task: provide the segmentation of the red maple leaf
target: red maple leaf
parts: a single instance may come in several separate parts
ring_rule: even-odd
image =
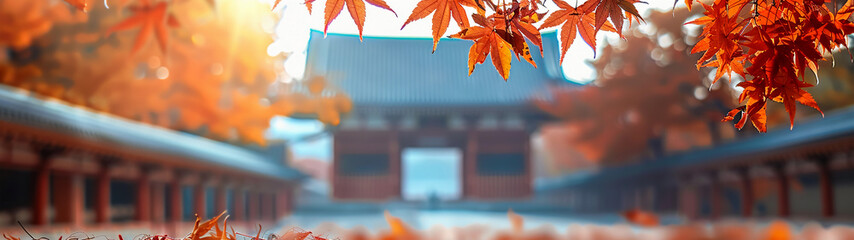
[[[140,29],[132,49],[133,53],[137,52],[153,33],[153,32],[162,51],[166,52],[168,39],[167,26],[171,27],[175,27],[179,26],[177,19],[171,14],[166,14],[168,5],[167,2],[159,2],[153,5],[147,0],[141,0],[141,5],[129,8],[133,12],[132,16],[116,24],[108,29],[106,34],[110,35],[115,32],[120,31],[127,30],[136,26],[140,26]]]
[[[473,0],[421,0],[416,6],[401,28],[402,29],[411,22],[424,18],[433,13],[433,23],[432,27],[433,45],[433,50],[434,52],[439,40],[445,33],[450,22],[450,18],[452,15],[460,28],[465,29],[470,26],[465,10],[462,6],[475,7],[479,5]]]
[[[561,9],[551,13],[542,24],[539,29],[543,29],[556,26],[563,24],[560,30],[561,44],[561,55],[560,60],[561,64],[568,49],[575,40],[577,33],[580,33],[582,39],[593,49],[595,57],[596,49],[596,31],[594,28],[594,14],[592,10],[595,5],[595,1],[588,1],[577,8],[572,7],[571,5],[561,0],[553,0]],[[603,30],[615,32],[616,31],[611,24],[606,22],[603,25]]]
[[[475,21],[482,26],[473,26],[462,30],[458,33],[449,37],[471,40],[475,41],[470,49],[468,62],[469,76],[473,72],[475,65],[485,62],[487,55],[490,55],[493,63],[496,69],[499,73],[506,81],[509,77],[509,72],[512,59],[512,46],[509,42],[505,40],[505,36],[509,36],[508,32],[501,28],[496,28],[494,18],[490,17]]]
[[[327,0],[325,8],[325,13],[324,17],[325,21],[324,30],[324,34],[327,34],[328,27],[331,23],[340,13],[345,5],[346,5],[350,15],[357,27],[359,32],[360,40],[362,39],[362,33],[366,15],[365,0]],[[366,0],[370,4],[390,11],[396,15],[396,14],[387,4],[384,0]],[[313,0],[310,0],[305,2],[310,12]]]

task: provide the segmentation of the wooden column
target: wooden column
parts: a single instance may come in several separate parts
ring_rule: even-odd
[[[215,197],[215,214],[219,214],[227,210],[227,192],[226,185],[224,181],[220,181],[220,182],[216,188]]]
[[[136,221],[146,222],[151,220],[151,196],[150,192],[151,192],[150,176],[152,169],[148,167],[143,166],[140,172],[140,176],[137,180],[136,187],[135,212],[135,217]]]
[[[476,191],[477,190],[473,189],[476,172],[476,166],[478,147],[477,139],[477,135],[475,130],[469,130],[467,134],[467,140],[465,152],[463,162],[464,160],[463,169],[463,189],[462,187],[463,197],[466,198],[477,197]],[[467,121],[467,125],[472,125],[468,127],[473,129],[475,125],[473,121]]]
[[[772,170],[774,171],[774,175],[776,179],[777,187],[778,211],[778,215],[781,217],[789,217],[790,213],[790,205],[789,192],[790,186],[788,176],[786,172],[785,165],[782,161],[771,165]]]
[[[834,194],[832,174],[830,167],[830,156],[823,155],[816,158],[816,162],[818,166],[818,171],[820,183],[821,198],[822,210],[822,216],[826,218],[833,217],[835,213],[834,202]]]
[[[262,192],[259,196],[261,200],[261,216],[262,220],[266,221],[270,221],[273,219],[272,206],[272,194],[266,193],[267,192]]]
[[[232,190],[233,198],[233,211],[234,209],[233,218],[236,221],[245,221],[246,209],[245,197],[246,197],[245,191],[242,188],[236,187]]]
[[[165,184],[161,183],[152,183],[151,196],[151,207],[152,211],[151,218],[152,222],[161,222],[165,221]]]
[[[50,207],[49,197],[50,193],[50,171],[49,167],[52,154],[51,154],[45,150],[38,150],[38,163],[35,169],[34,176],[33,200],[32,213],[33,213],[32,220],[32,225],[47,225],[49,220],[48,211]]]
[[[95,223],[109,223],[110,221],[110,174],[110,167],[111,163],[106,160],[102,160],[99,170],[96,177],[96,196],[94,196],[95,200]]]
[[[55,212],[55,222],[66,223],[75,226],[81,226],[83,222],[84,207],[83,198],[84,192],[82,178],[79,174],[72,173],[70,174],[65,174],[55,175],[53,179],[53,186],[54,186],[52,195]]]
[[[169,203],[171,207],[170,220],[173,222],[183,222],[182,214],[183,216],[182,186],[181,182],[182,174],[176,171],[171,182],[169,183],[170,187],[170,196]]]
[[[194,204],[194,210],[198,217],[202,219],[202,221],[206,220],[208,216],[206,216],[206,193],[205,195],[206,189],[205,178],[199,178],[199,182],[194,188],[193,196]]]
[[[292,188],[290,183],[285,183],[278,191],[275,199],[277,204],[276,211],[277,213],[276,220],[289,214],[291,209],[291,199],[293,199],[293,193]]]
[[[697,187],[693,180],[693,178],[688,175],[681,178],[680,177],[681,183],[678,184],[679,187],[678,192],[679,197],[678,202],[679,206],[678,206],[683,216],[690,220],[698,218],[698,209],[699,199],[697,195]]]
[[[753,193],[752,180],[750,175],[749,168],[741,168],[737,170],[739,177],[741,193],[742,216],[747,218],[752,216],[754,201],[753,197]]]
[[[389,162],[390,171],[392,174],[392,179],[390,188],[391,192],[386,193],[386,194],[383,198],[402,199],[402,186],[403,188],[402,179],[402,159],[400,146],[399,139],[399,133],[396,126],[393,126],[392,130],[388,132],[390,133],[388,144],[389,148],[388,150],[389,158],[390,164]]]
[[[709,180],[709,193],[710,212],[711,210],[710,217],[712,219],[720,219],[723,214],[723,210],[722,197],[723,189],[721,181],[719,176],[717,172],[713,172],[708,174]]]
[[[274,219],[277,220],[281,218],[286,215],[286,199],[287,197],[285,189],[287,188],[282,187],[276,192],[274,197],[275,201],[275,214]]]
[[[248,208],[247,212],[248,212],[246,221],[258,221],[259,205],[258,193],[252,190],[248,190],[247,193]]]

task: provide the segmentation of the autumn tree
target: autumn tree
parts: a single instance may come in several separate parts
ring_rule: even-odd
[[[268,5],[253,1],[225,0],[212,1],[202,0],[170,1],[144,0],[108,0],[109,10],[101,1],[85,0],[70,0],[66,3],[48,0],[21,1],[15,0],[0,0],[0,19],[9,19],[0,30],[0,48],[6,54],[0,54],[0,80],[4,84],[27,90],[43,97],[58,99],[80,106],[134,120],[232,142],[264,144],[264,133],[274,115],[310,114],[319,115],[327,123],[336,124],[341,113],[349,111],[349,99],[320,83],[320,89],[297,91],[270,91],[273,87],[282,89],[323,82],[322,77],[311,81],[286,83],[278,80],[288,78],[281,65],[287,53],[269,56],[266,49],[273,41],[272,27],[277,18]],[[331,94],[318,94],[324,90]]]
[[[691,14],[684,9],[678,9],[674,12],[652,12],[647,18],[652,32],[642,33],[639,29],[624,33],[625,40],[616,40],[605,46],[593,63],[598,75],[592,83],[578,88],[553,88],[554,102],[537,102],[542,109],[562,119],[561,123],[544,127],[544,135],[551,141],[561,142],[563,147],[549,151],[567,151],[566,146],[572,146],[573,150],[581,152],[586,159],[603,164],[614,164],[642,157],[656,157],[663,154],[665,145],[686,144],[685,146],[674,146],[681,149],[711,144],[723,138],[720,127],[722,114],[734,104],[731,89],[726,85],[719,84],[710,89],[706,86],[711,82],[704,73],[697,71],[693,63],[702,56],[688,54],[690,37],[682,32],[682,24]],[[667,142],[666,136],[679,139]]]

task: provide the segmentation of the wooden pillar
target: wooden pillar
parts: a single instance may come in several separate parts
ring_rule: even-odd
[[[263,192],[259,195],[261,199],[261,205],[262,213],[261,211],[262,220],[267,221],[272,221],[274,215],[272,211],[273,210],[272,203],[272,194],[264,192]]]
[[[779,217],[789,217],[790,213],[790,205],[789,192],[790,186],[788,176],[785,167],[785,163],[781,162],[777,162],[779,163],[772,164],[771,167],[774,172],[774,175],[776,179],[777,187],[778,213]]]
[[[152,208],[151,218],[152,222],[161,222],[165,221],[165,184],[161,183],[152,183],[151,196],[151,210]]]
[[[222,212],[227,210],[227,192],[226,185],[224,181],[220,181],[219,185],[216,187],[215,198],[215,214],[217,214],[222,213]]]
[[[740,186],[741,192],[741,196],[742,216],[747,218],[752,216],[754,202],[753,201],[753,193],[752,180],[750,175],[749,168],[741,168],[737,170],[739,177]]]
[[[50,207],[49,197],[50,193],[50,171],[49,167],[52,154],[51,154],[45,150],[38,150],[38,164],[35,169],[34,180],[32,213],[33,225],[46,225],[49,220],[48,211]]]
[[[463,173],[463,190],[462,188],[464,198],[477,197],[476,191],[474,188],[474,179],[475,181],[478,148],[477,135],[475,130],[469,130],[467,134],[467,140],[465,152],[464,156]],[[471,122],[471,126],[468,128],[474,128],[474,119],[466,122],[468,123]]]
[[[82,179],[81,175],[74,173],[70,174],[62,174],[54,175],[52,184],[54,186],[52,194],[55,212],[55,221],[61,223],[66,223],[75,226],[82,226],[84,207],[83,198],[84,193]]]
[[[390,127],[388,139],[388,155],[390,171],[392,175],[391,181],[387,183],[389,186],[381,198],[392,199],[402,199],[403,186],[402,181],[402,155],[400,147],[400,136],[399,132],[400,116],[390,116],[388,120],[392,123]]]
[[[110,193],[110,167],[111,163],[106,160],[102,160],[99,170],[96,177],[95,216],[95,223],[110,223]]]
[[[692,175],[688,175],[680,178],[681,182],[678,184],[679,188],[678,190],[679,200],[679,208],[683,216],[690,220],[691,219],[698,219],[699,200],[697,186]]]
[[[137,179],[136,188],[135,211],[135,217],[136,221],[146,222],[151,220],[151,196],[150,191],[151,193],[150,175],[152,170],[148,167],[142,167],[139,178]]]
[[[287,191],[287,187],[281,187],[275,194],[275,202],[276,206],[275,209],[276,209],[274,219],[278,220],[279,219],[287,215],[287,199],[288,195]]]
[[[259,204],[258,193],[252,190],[248,190],[247,193],[248,208],[247,212],[248,212],[246,221],[254,221],[258,220],[259,206]]]
[[[709,188],[710,218],[713,219],[720,219],[723,214],[723,206],[722,201],[723,189],[721,181],[719,176],[717,172],[713,172],[708,175],[709,181]]]
[[[820,183],[821,198],[822,210],[822,216],[826,218],[833,217],[835,213],[834,202],[834,194],[832,174],[830,167],[830,157],[824,155],[816,158],[816,162],[818,166],[818,171]]]
[[[246,209],[246,204],[245,199],[246,195],[244,189],[236,187],[232,190],[233,198],[233,211],[234,209],[233,218],[236,221],[245,221]]]
[[[206,189],[205,178],[199,178],[199,182],[194,188],[194,193],[193,191],[194,197],[193,196],[194,204],[194,210],[198,217],[202,219],[202,221],[206,220],[208,216],[206,216],[206,193],[205,195]]]
[[[182,174],[176,171],[171,182],[169,183],[170,187],[170,197],[169,202],[171,211],[170,216],[170,220],[173,222],[183,222],[183,214],[182,187],[181,180]]]

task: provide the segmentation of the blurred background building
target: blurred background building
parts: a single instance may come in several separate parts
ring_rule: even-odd
[[[0,144],[0,232],[18,232],[17,220],[33,232],[49,234],[72,231],[187,233],[196,215],[206,219],[228,210],[230,224],[252,233],[259,222],[268,226],[296,225],[311,228],[329,220],[346,226],[383,224],[382,210],[390,210],[421,229],[433,223],[460,224],[500,219],[511,208],[543,223],[622,222],[619,213],[632,208],[653,211],[673,223],[698,219],[759,219],[780,218],[846,222],[854,213],[854,122],[852,65],[827,62],[815,76],[824,81],[810,90],[826,115],[801,107],[793,130],[785,129],[787,115],[781,106],[769,104],[769,133],[757,135],[750,125],[739,131],[720,120],[735,104],[737,77],[712,81],[713,73],[696,69],[697,55],[688,54],[700,30],[682,25],[698,15],[677,7],[674,12],[645,11],[647,23],[625,31],[625,39],[602,38],[594,61],[560,65],[557,32],[543,33],[543,55],[533,54],[535,67],[514,59],[508,82],[502,82],[488,60],[470,75],[465,72],[470,41],[442,39],[435,53],[430,54],[431,38],[366,36],[361,42],[356,35],[309,30],[280,33],[289,24],[276,24],[267,4],[238,4],[233,1],[186,1],[175,6],[176,11],[187,11],[167,48],[154,43],[137,46],[134,34],[103,35],[104,21],[117,22],[130,12],[94,9],[84,18],[62,5],[0,0],[5,9],[35,9],[58,30],[34,34],[34,40],[19,47],[0,41]],[[277,44],[305,37],[304,49],[291,49]],[[584,67],[591,72],[591,80],[577,77]],[[844,52],[827,59],[848,59]],[[115,9],[133,8],[124,2]]]

